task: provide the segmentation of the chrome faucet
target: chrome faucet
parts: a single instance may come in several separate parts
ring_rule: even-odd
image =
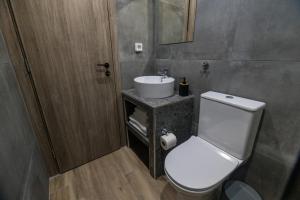
[[[162,76],[161,77],[161,81],[162,83],[164,78],[165,80],[168,76],[168,69],[164,69],[159,71],[158,70],[158,75]]]

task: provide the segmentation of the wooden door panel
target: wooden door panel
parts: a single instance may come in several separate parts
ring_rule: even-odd
[[[46,120],[57,159],[62,171],[73,168],[119,148],[120,141],[116,90],[114,76],[115,71],[112,60],[111,42],[107,0],[25,0],[11,0],[12,6],[20,32],[21,37],[28,59]],[[106,77],[103,72],[96,72],[96,64],[106,62],[110,63],[111,77]]]

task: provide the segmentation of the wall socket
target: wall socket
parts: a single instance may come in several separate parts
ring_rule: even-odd
[[[143,50],[143,43],[135,43],[135,52],[138,53],[142,52]]]

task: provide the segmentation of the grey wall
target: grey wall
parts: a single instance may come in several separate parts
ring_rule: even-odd
[[[120,64],[122,76],[122,84],[124,89],[128,89],[133,87],[133,78],[141,75],[148,74],[152,73],[154,68],[153,45],[154,40],[153,39],[154,36],[153,31],[154,26],[153,21],[153,4],[152,0],[117,0],[118,24],[119,52]],[[135,53],[134,48],[134,42],[142,42],[144,46],[144,51],[141,53]]]
[[[241,96],[266,102],[267,106],[252,158],[243,169],[242,178],[259,192],[265,199],[276,200],[281,196],[296,159],[300,141],[300,27],[300,0],[294,0],[198,0],[195,37],[194,42],[181,44],[165,45],[159,45],[157,41],[155,46],[156,58],[156,67],[155,71],[161,68],[169,68],[171,75],[177,78],[186,76],[191,86],[191,91],[198,97],[200,93],[210,90]],[[201,65],[202,61],[208,61],[210,65],[209,73],[203,74]],[[198,120],[199,98],[196,97],[195,122]]]
[[[299,154],[297,163],[296,164],[294,168],[291,176],[286,188],[284,195],[282,199],[286,200],[290,200],[299,199],[300,191],[300,154]]]
[[[0,30],[0,200],[39,200],[48,199],[48,176],[42,159],[37,144],[32,128],[30,124],[25,106],[22,99],[14,72],[8,57],[1,32]]]

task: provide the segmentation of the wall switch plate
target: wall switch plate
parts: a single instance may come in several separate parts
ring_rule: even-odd
[[[141,43],[135,43],[135,52],[137,52],[138,53],[143,51],[143,44]]]

